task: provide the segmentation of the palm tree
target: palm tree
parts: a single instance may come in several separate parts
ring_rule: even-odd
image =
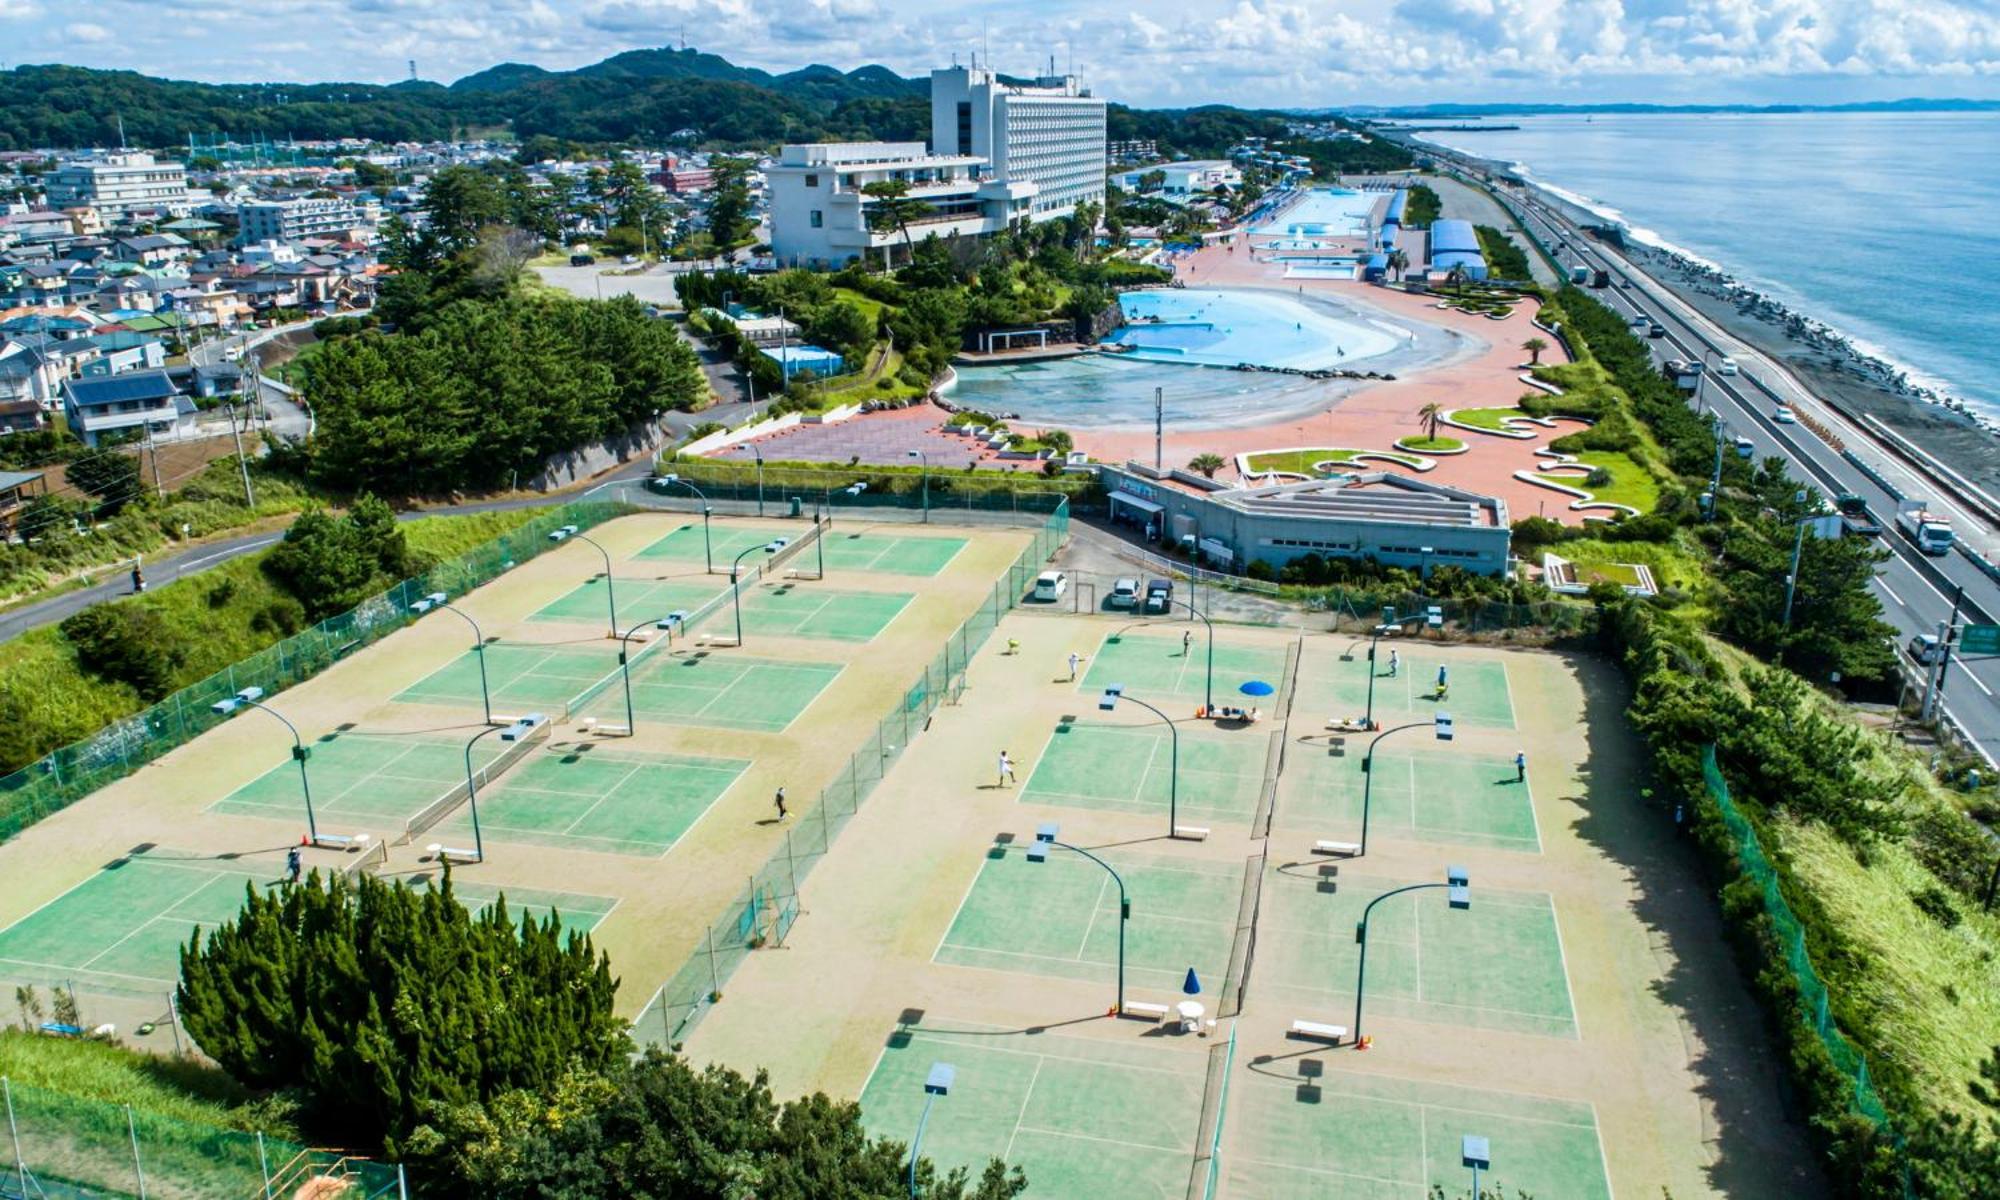
[[[1389,252],[1387,264],[1397,280],[1400,281],[1409,264],[1408,256],[1402,249],[1396,248]]]
[[[1531,337],[1522,343],[1521,348],[1525,350],[1531,354],[1531,366],[1539,365],[1539,355],[1548,348],[1548,343],[1540,337]]]
[[[1193,457],[1188,464],[1189,468],[1202,474],[1208,478],[1213,479],[1218,471],[1226,465],[1227,461],[1223,456],[1212,452],[1204,452]]]
[[[1429,402],[1420,409],[1417,415],[1424,424],[1426,432],[1426,440],[1433,440],[1437,438],[1439,424],[1444,410],[1442,405],[1437,402]]]
[[[1467,273],[1463,264],[1454,264],[1449,270],[1446,283],[1455,285],[1455,294],[1462,299],[1464,293],[1464,285],[1467,277]]]

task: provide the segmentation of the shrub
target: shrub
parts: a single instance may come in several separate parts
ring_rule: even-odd
[[[174,673],[186,655],[174,635],[157,613],[133,603],[109,603],[90,606],[62,621],[60,631],[75,646],[78,664],[88,673],[132,687],[146,702],[156,701],[173,691]]]

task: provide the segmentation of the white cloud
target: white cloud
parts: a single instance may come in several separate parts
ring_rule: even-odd
[[[103,43],[111,40],[111,32],[103,26],[94,23],[81,22],[68,24],[63,30],[64,34],[70,41],[80,43]]]

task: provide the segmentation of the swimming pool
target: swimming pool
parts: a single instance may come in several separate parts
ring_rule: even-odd
[[[1071,429],[1151,427],[1154,420],[1155,389],[1159,389],[1166,425],[1176,429],[1221,428],[1323,409],[1327,401],[1327,382],[1300,376],[1265,372],[1242,372],[1133,359],[1130,355],[1093,354],[1076,357],[1006,365],[957,368],[957,381],[947,394],[954,405],[985,412],[1018,414],[1014,428],[1059,427]]]
[[[1280,293],[1197,289],[1165,289],[1127,293],[1119,298],[1128,323],[1105,341],[1125,349],[1126,356],[1148,360],[1232,368],[1241,364],[1297,370],[1338,369],[1400,347],[1405,340],[1382,328],[1333,316]]]
[[[1322,188],[1309,190],[1301,200],[1265,223],[1249,230],[1253,236],[1296,238],[1360,236],[1367,234],[1370,217],[1379,199],[1379,194],[1338,188]]]

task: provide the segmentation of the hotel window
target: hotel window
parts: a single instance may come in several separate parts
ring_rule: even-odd
[[[817,173],[807,173],[804,177],[804,186],[809,189],[816,189],[819,185],[819,177]]]
[[[822,210],[815,209],[810,211],[809,218],[810,227],[815,228],[819,228],[823,227],[823,214]]]

